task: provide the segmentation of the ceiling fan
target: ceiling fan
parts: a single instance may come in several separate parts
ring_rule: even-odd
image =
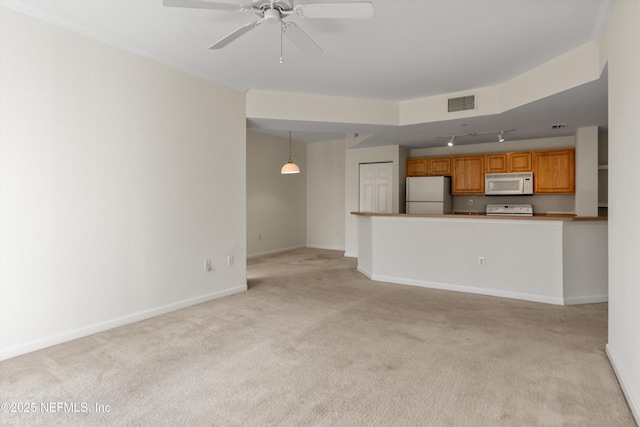
[[[373,14],[373,3],[366,1],[319,3],[308,3],[294,4],[294,0],[251,0],[250,4],[245,6],[239,6],[235,4],[209,1],[205,0],[163,0],[163,5],[169,7],[205,9],[239,12],[252,12],[259,16],[258,20],[245,24],[224,37],[209,47],[209,49],[221,49],[244,34],[255,28],[264,22],[275,24],[280,23],[282,32],[297,48],[310,58],[316,57],[323,53],[322,49],[301,29],[294,22],[284,22],[285,19],[293,15],[302,18],[341,19],[359,19],[370,18]]]

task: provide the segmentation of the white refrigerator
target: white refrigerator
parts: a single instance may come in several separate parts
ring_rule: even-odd
[[[417,214],[451,214],[453,211],[453,202],[451,192],[451,177],[446,177],[438,176],[436,177],[410,177],[406,178],[406,213]]]

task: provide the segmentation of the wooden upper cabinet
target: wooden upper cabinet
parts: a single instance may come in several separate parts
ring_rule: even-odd
[[[486,155],[485,160],[486,173],[507,173],[530,172],[532,171],[532,152],[511,152],[509,153],[494,153]]]
[[[474,156],[461,156],[452,158],[452,194],[458,195],[461,194],[484,194],[484,181],[485,167],[484,165],[485,155],[476,155]]]
[[[486,173],[508,173],[508,153],[495,153],[493,154],[487,154],[485,157],[485,161]]]
[[[575,193],[575,149],[567,149],[565,150],[557,150],[539,151],[533,152],[534,193],[540,193],[571,194]]]
[[[428,158],[427,166],[429,171],[427,172],[429,176],[451,176],[452,173],[451,168],[451,157],[438,157],[434,158]]]
[[[406,166],[407,171],[406,173],[407,177],[428,176],[451,176],[451,157],[436,157],[434,158],[408,158]]]
[[[408,177],[427,176],[427,158],[408,158],[406,164],[406,176]]]
[[[509,172],[517,173],[518,172],[529,172],[533,171],[532,164],[532,152],[514,152],[512,153],[508,153],[508,166]]]
[[[406,160],[407,177],[428,176],[452,176],[452,194],[456,195],[477,194],[484,194],[484,173],[511,173],[534,172],[534,193],[541,194],[575,194],[575,149],[565,149],[563,150],[553,150],[526,152],[495,153],[478,155],[423,158],[411,158]]]

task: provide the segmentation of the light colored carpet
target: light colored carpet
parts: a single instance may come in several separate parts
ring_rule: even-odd
[[[88,404],[88,413],[1,414],[3,425],[85,425],[296,426],[635,426],[634,422],[604,352],[607,335],[607,304],[599,304],[564,307],[373,282],[356,272],[356,261],[334,251],[304,249],[250,260],[248,264],[249,291],[1,362],[1,402],[72,402]],[[110,405],[110,412],[95,413],[95,403]]]

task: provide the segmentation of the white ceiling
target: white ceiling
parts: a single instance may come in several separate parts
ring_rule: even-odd
[[[611,0],[372,0],[375,10],[373,18],[364,20],[310,19],[291,17],[325,52],[322,56],[310,60],[285,38],[283,42],[284,62],[280,63],[280,25],[263,24],[219,50],[208,50],[210,45],[242,25],[258,18],[253,14],[200,9],[165,8],[160,0],[0,0],[3,4],[239,90],[255,89],[391,100],[403,100],[492,86],[506,81],[590,41],[599,39],[611,5]],[[309,142],[342,138],[346,133],[375,134],[364,143],[369,146],[395,144],[416,148],[443,144],[439,136],[515,128],[509,139],[525,139],[573,134],[579,126],[607,126],[607,88],[605,75],[600,80],[499,115],[403,127],[395,127],[257,120],[248,122],[249,128],[284,137],[293,129],[295,141]],[[469,138],[461,143],[487,142],[496,138],[496,134]],[[221,3],[246,4],[251,0],[216,0]],[[568,123],[567,128],[552,131],[551,124]]]

